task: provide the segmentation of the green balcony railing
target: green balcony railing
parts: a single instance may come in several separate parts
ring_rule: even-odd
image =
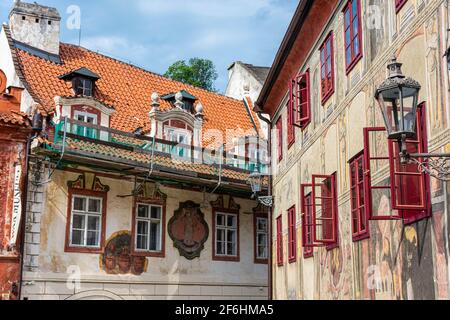
[[[136,151],[149,154],[156,153],[170,157],[175,160],[199,164],[219,165],[253,172],[268,173],[268,164],[261,161],[235,155],[219,150],[214,150],[201,148],[146,136],[138,134],[129,133],[106,127],[99,126],[75,120],[64,118],[55,127],[55,131],[54,144],[58,146],[67,145],[68,140],[82,141],[132,151]]]

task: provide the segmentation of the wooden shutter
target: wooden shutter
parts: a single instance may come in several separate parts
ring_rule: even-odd
[[[289,237],[289,262],[291,263],[296,261],[297,254],[296,241],[296,213],[295,206],[288,210],[288,217]]]
[[[364,162],[364,187],[365,197],[370,220],[390,220],[401,219],[401,213],[391,208],[391,178],[386,178],[381,181],[373,182],[372,178],[375,172],[379,171],[388,167],[390,159],[389,152],[389,145],[385,128],[377,127],[379,128],[364,128],[364,147],[365,151]],[[380,201],[384,199],[386,201]]]
[[[426,173],[420,171],[417,164],[413,163],[409,164],[401,164],[399,144],[391,140],[390,145],[390,161],[392,185],[391,184],[392,200],[392,208],[399,210],[403,210],[403,218],[406,224],[411,223],[431,215],[430,178]],[[409,153],[428,153],[425,105],[423,104],[418,107],[417,114],[417,135],[416,139],[411,139],[407,140],[407,149]],[[417,159],[421,162],[424,162],[424,159]]]
[[[310,91],[310,73],[309,69],[303,74],[299,75],[295,81],[295,88],[296,92],[294,96],[295,96],[294,112],[295,118],[295,125],[303,129],[306,128],[311,121]]]
[[[330,176],[326,175],[313,175],[312,180],[313,180],[312,187],[312,198],[313,204],[312,208],[313,214],[313,239],[314,243],[326,245],[332,245],[337,243],[337,200],[335,178],[334,174]]]
[[[283,255],[283,244],[282,225],[282,216],[281,216],[279,217],[278,217],[276,223],[277,221],[277,260],[278,266],[282,266],[284,262]]]

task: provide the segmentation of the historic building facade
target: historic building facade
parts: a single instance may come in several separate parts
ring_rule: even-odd
[[[9,25],[3,25],[0,37],[0,69],[6,75],[7,83],[22,88],[20,110],[33,118],[33,127],[38,135],[30,141],[28,195],[23,238],[25,242],[21,299],[267,299],[268,221],[267,212],[252,199],[248,176],[256,170],[265,170],[258,147],[260,128],[256,113],[244,102],[180,83],[80,47],[59,42],[60,16],[56,9],[17,1],[11,12]]]
[[[256,111],[270,114],[272,121],[272,154],[274,206],[272,219],[273,229],[273,295],[275,299],[449,299],[449,214],[450,186],[418,171],[415,165],[401,165],[398,160],[398,147],[388,141],[381,112],[374,97],[376,89],[387,77],[386,66],[395,55],[402,64],[404,74],[417,80],[421,85],[417,140],[408,140],[409,151],[440,153],[450,151],[449,66],[447,62],[448,35],[450,11],[447,1],[423,0],[379,1],[375,0],[317,1],[301,0],[257,103]]]

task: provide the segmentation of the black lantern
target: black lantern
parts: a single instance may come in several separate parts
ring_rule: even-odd
[[[262,185],[263,175],[260,173],[255,169],[255,171],[251,174],[250,175],[248,179],[250,183],[252,191],[255,196],[257,196],[257,194],[261,192],[262,188]]]
[[[402,65],[394,57],[388,66],[389,76],[378,88],[375,96],[380,106],[384,119],[388,133],[389,139],[397,140],[401,141],[403,139],[416,137],[416,121],[418,101],[421,85],[415,80],[411,78],[406,78],[403,74],[401,69]]]

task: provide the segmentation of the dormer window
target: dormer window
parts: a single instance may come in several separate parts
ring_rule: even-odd
[[[86,96],[90,97],[93,96],[93,84],[92,80],[84,78],[74,78],[73,83],[73,88],[76,96]]]
[[[176,94],[173,93],[162,96],[161,95],[161,99],[169,102],[173,107],[177,107],[190,113],[195,113],[194,106],[194,104],[198,99],[185,90],[183,90]]]
[[[62,80],[68,81],[72,81],[72,87],[76,96],[81,96],[92,97],[94,94],[95,84],[100,78],[98,75],[88,69],[84,67],[68,73],[59,77]]]

